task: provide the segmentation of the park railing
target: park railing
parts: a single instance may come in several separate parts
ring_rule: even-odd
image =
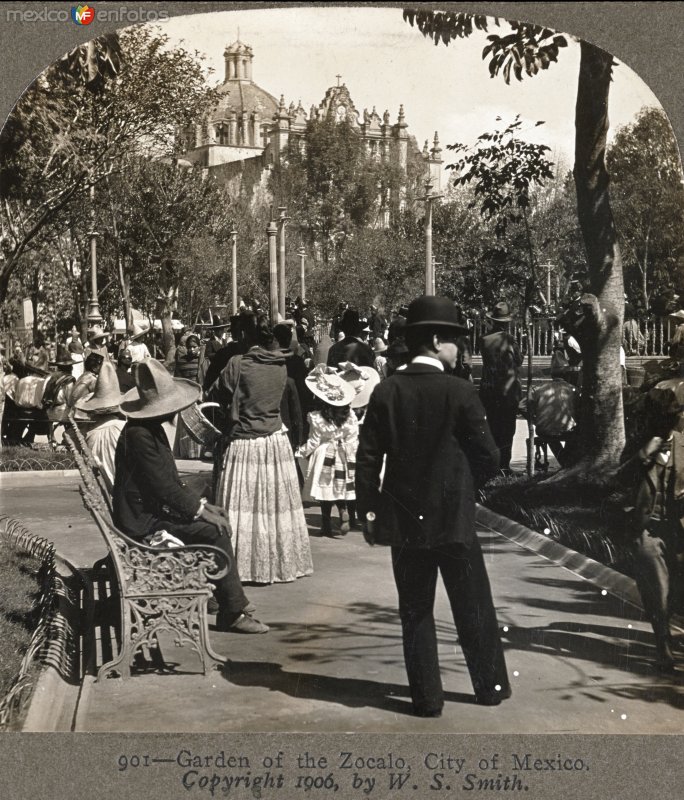
[[[667,344],[672,338],[677,327],[682,321],[667,317],[653,319],[631,320],[624,324],[623,346],[627,356],[654,357],[663,357],[667,355]],[[561,336],[560,326],[554,318],[538,317],[533,320],[530,333],[531,351],[534,356],[551,356],[554,344]],[[469,319],[469,337],[474,355],[480,355],[479,339],[490,330],[486,319]],[[528,352],[528,334],[525,324],[520,321],[513,321],[510,325],[510,330],[524,353]],[[320,320],[314,327],[314,340],[319,343],[323,336],[330,333],[331,320]]]

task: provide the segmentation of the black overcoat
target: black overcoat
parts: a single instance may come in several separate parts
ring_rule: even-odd
[[[356,469],[356,488],[357,506],[361,520],[370,511],[375,513],[375,539],[378,544],[432,547],[449,543],[471,544],[475,533],[475,489],[495,473],[498,466],[498,450],[492,438],[482,405],[472,384],[443,372],[437,367],[425,364],[411,364],[378,385],[372,393],[360,435]],[[386,454],[384,479],[380,490],[380,474]]]
[[[171,448],[162,425],[158,422],[129,420],[123,429],[117,445],[115,457],[115,480],[113,492],[113,516],[115,524],[120,530],[133,538],[140,539],[155,531],[164,528],[164,522],[185,523],[192,522],[200,506],[200,496],[191,491],[181,482]]]

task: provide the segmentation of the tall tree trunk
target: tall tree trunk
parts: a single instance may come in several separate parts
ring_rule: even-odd
[[[581,301],[583,319],[576,334],[582,348],[583,362],[583,385],[579,403],[578,426],[582,456],[573,469],[574,474],[589,474],[593,479],[604,475],[617,465],[625,443],[622,395],[622,376],[619,358],[624,309],[624,289],[621,257],[609,197],[609,176],[604,162],[608,127],[608,101],[612,67],[612,55],[587,43],[581,41],[581,56],[576,109],[576,142],[574,175],[577,191],[578,214],[588,262],[591,294],[584,295]]]

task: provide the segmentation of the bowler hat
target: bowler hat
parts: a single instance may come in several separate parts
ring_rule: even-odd
[[[507,302],[503,301],[498,303],[497,303],[491,313],[485,314],[486,317],[491,320],[497,322],[510,322],[512,319],[509,306]]]
[[[377,354],[385,352],[387,350],[387,346],[383,339],[379,337],[374,339],[373,348],[373,352]]]
[[[104,361],[95,384],[94,393],[76,402],[75,407],[80,410],[95,415],[101,415],[118,411],[123,395],[120,390],[116,369],[110,361]]]
[[[421,326],[448,327],[457,329],[462,332],[467,332],[467,325],[460,311],[449,298],[437,296],[422,296],[413,301],[408,308],[406,320],[406,328]]]
[[[201,388],[198,384],[190,380],[181,378],[173,378],[162,364],[154,358],[147,358],[138,364],[135,376],[136,387],[125,394],[121,404],[121,410],[127,417],[135,419],[150,419],[167,416],[174,414],[192,405],[200,400]]]

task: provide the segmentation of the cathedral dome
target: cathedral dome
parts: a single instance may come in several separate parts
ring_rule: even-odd
[[[229,119],[234,114],[237,118],[245,114],[251,116],[254,112],[262,120],[271,120],[276,112],[278,105],[276,98],[255,84],[252,79],[252,70],[253,52],[250,46],[242,42],[238,39],[224,49],[225,73],[224,82],[218,89],[219,97],[217,105],[211,116],[214,121]]]
[[[211,115],[213,121],[229,119],[234,114],[240,118],[244,112],[250,115],[255,111],[261,120],[271,120],[277,111],[278,103],[275,97],[252,82],[240,79],[234,79],[224,83],[218,88],[219,96],[218,102]]]

